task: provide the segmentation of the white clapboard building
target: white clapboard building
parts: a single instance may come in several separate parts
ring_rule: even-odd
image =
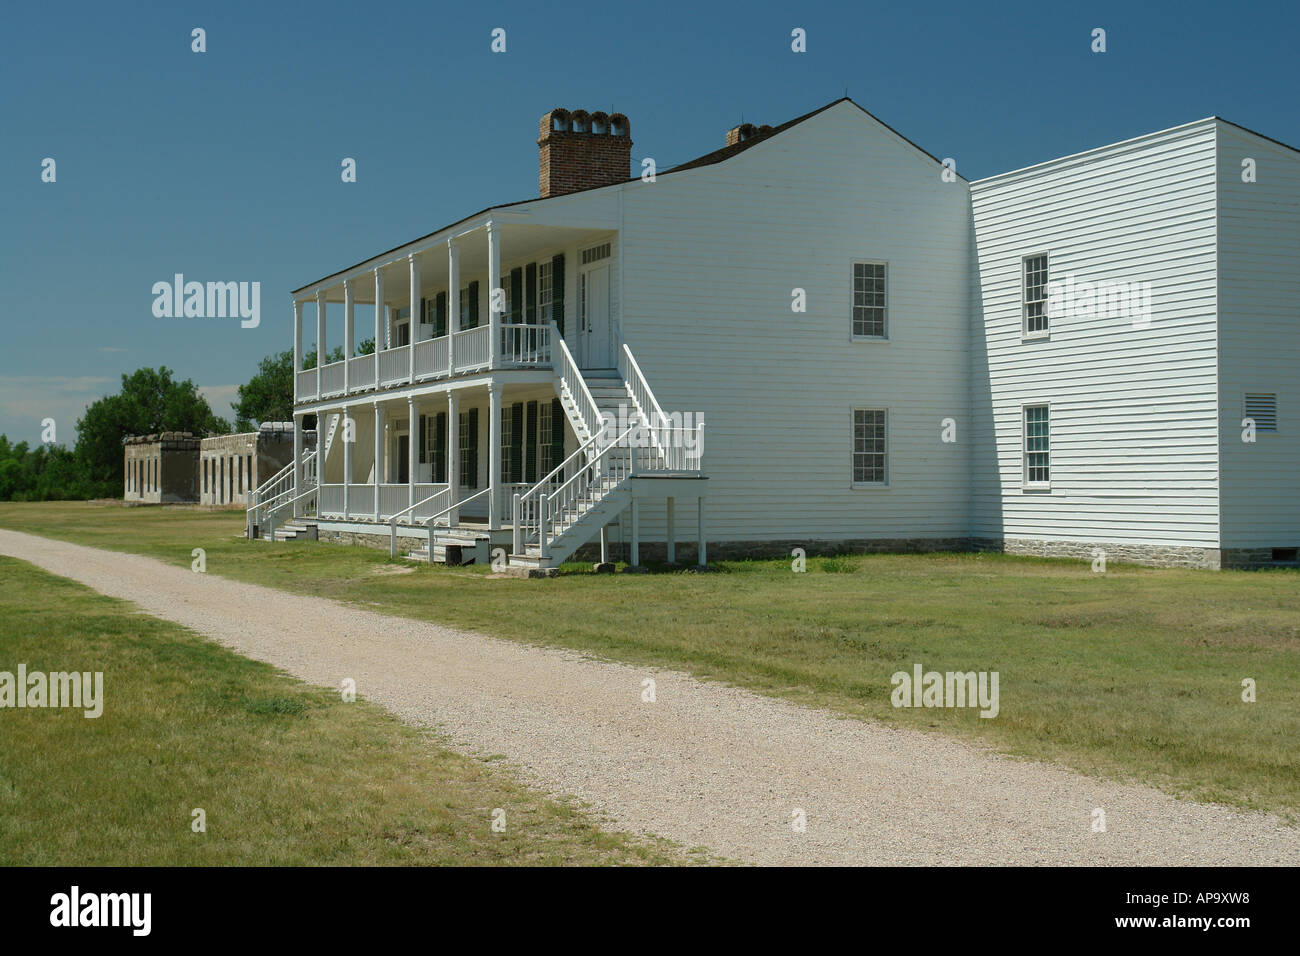
[[[786,123],[727,130],[723,147],[686,164],[629,177],[632,137],[626,116],[555,109],[540,121],[540,198],[495,206],[304,286],[294,293],[295,418],[319,417],[319,445],[256,490],[249,534],[383,544],[425,560],[481,560],[498,548],[517,569],[542,569],[616,543],[631,563],[841,549],[988,549],[1202,567],[1295,562],[1300,538],[1300,157],[1295,149],[1215,117],[971,183],[846,98]],[[318,355],[342,344],[344,360],[302,369],[312,318]],[[376,352],[356,355],[355,342],[374,336]]]

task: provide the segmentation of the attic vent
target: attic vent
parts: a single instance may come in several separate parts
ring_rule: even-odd
[[[611,243],[605,243],[582,251],[582,264],[584,265],[610,257],[611,253]]]
[[[1246,393],[1244,397],[1244,417],[1254,420],[1257,432],[1278,432],[1277,399],[1276,393]]]

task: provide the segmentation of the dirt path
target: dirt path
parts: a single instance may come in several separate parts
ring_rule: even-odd
[[[842,718],[668,671],[585,660],[570,652],[538,648],[192,572],[149,559],[0,530],[0,551],[137,605],[149,614],[188,626],[251,658],[266,661],[312,683],[338,688],[346,677],[367,697],[414,723],[436,725],[467,753],[506,755],[532,783],[586,800],[626,829],[651,832],[742,860],[766,864],[1300,864],[1300,832],[1269,816],[1174,800],[1152,789],[1100,782],[1046,765],[1004,759],[951,740]],[[1091,832],[1091,814],[1099,806],[1106,812],[1107,833]],[[642,680],[655,680],[655,703],[642,703]],[[794,832],[792,811],[806,811],[806,832]],[[112,711],[112,673],[105,674],[106,707]]]

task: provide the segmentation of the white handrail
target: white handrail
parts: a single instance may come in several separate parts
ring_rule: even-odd
[[[411,512],[415,509],[439,496],[451,494],[451,486],[448,485],[426,498],[391,516],[389,520],[390,526],[390,557],[397,557],[396,535],[397,519]]]
[[[246,509],[246,534],[250,537],[253,523],[260,524],[265,518],[269,509],[277,509],[280,504],[279,499],[292,492],[291,473],[295,463],[291,462],[253,491],[253,504]],[[318,455],[315,449],[302,458],[301,465],[306,473],[309,467]],[[282,483],[285,487],[280,490],[267,491]],[[314,488],[316,483],[314,478],[309,475],[308,480]]]
[[[488,487],[455,503],[437,514],[431,516],[425,520],[427,539],[427,550],[428,562],[432,565],[435,540],[434,520],[449,514],[461,507],[492,491],[490,484]]]
[[[587,386],[584,378],[553,320],[549,324],[552,330],[552,340],[560,347],[552,349],[553,367],[572,396],[580,416],[587,425],[590,436],[594,437],[600,433],[603,424],[599,409]]]
[[[539,483],[525,495],[514,500],[512,549],[517,554],[536,541],[545,557],[547,545],[554,536],[554,528],[572,512],[575,521],[597,504],[615,487],[634,472],[636,450],[625,445],[628,436],[642,426],[636,424],[602,448],[599,454],[584,464],[568,479],[548,493],[542,492],[543,483]],[[613,454],[618,449],[626,454],[625,460],[616,461]],[[583,501],[589,502],[584,509],[577,506]],[[595,497],[589,493],[594,489],[599,489]],[[577,457],[577,452],[566,463]]]

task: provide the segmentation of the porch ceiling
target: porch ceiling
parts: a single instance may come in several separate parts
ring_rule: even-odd
[[[526,223],[505,222],[495,225],[500,237],[502,267],[519,259],[532,259],[549,255],[558,247],[595,239],[610,232],[607,226],[587,228],[550,226]],[[438,242],[435,246],[416,255],[420,269],[421,287],[425,292],[446,288],[449,272],[446,242]],[[486,273],[488,268],[487,230],[478,229],[459,239],[460,253],[460,271],[462,276]],[[381,267],[385,285],[385,298],[390,303],[406,303],[409,298],[409,275],[406,257]],[[374,305],[374,286],[368,272],[353,278],[354,301],[358,304]],[[344,303],[343,284],[341,280],[326,289],[326,303]]]

